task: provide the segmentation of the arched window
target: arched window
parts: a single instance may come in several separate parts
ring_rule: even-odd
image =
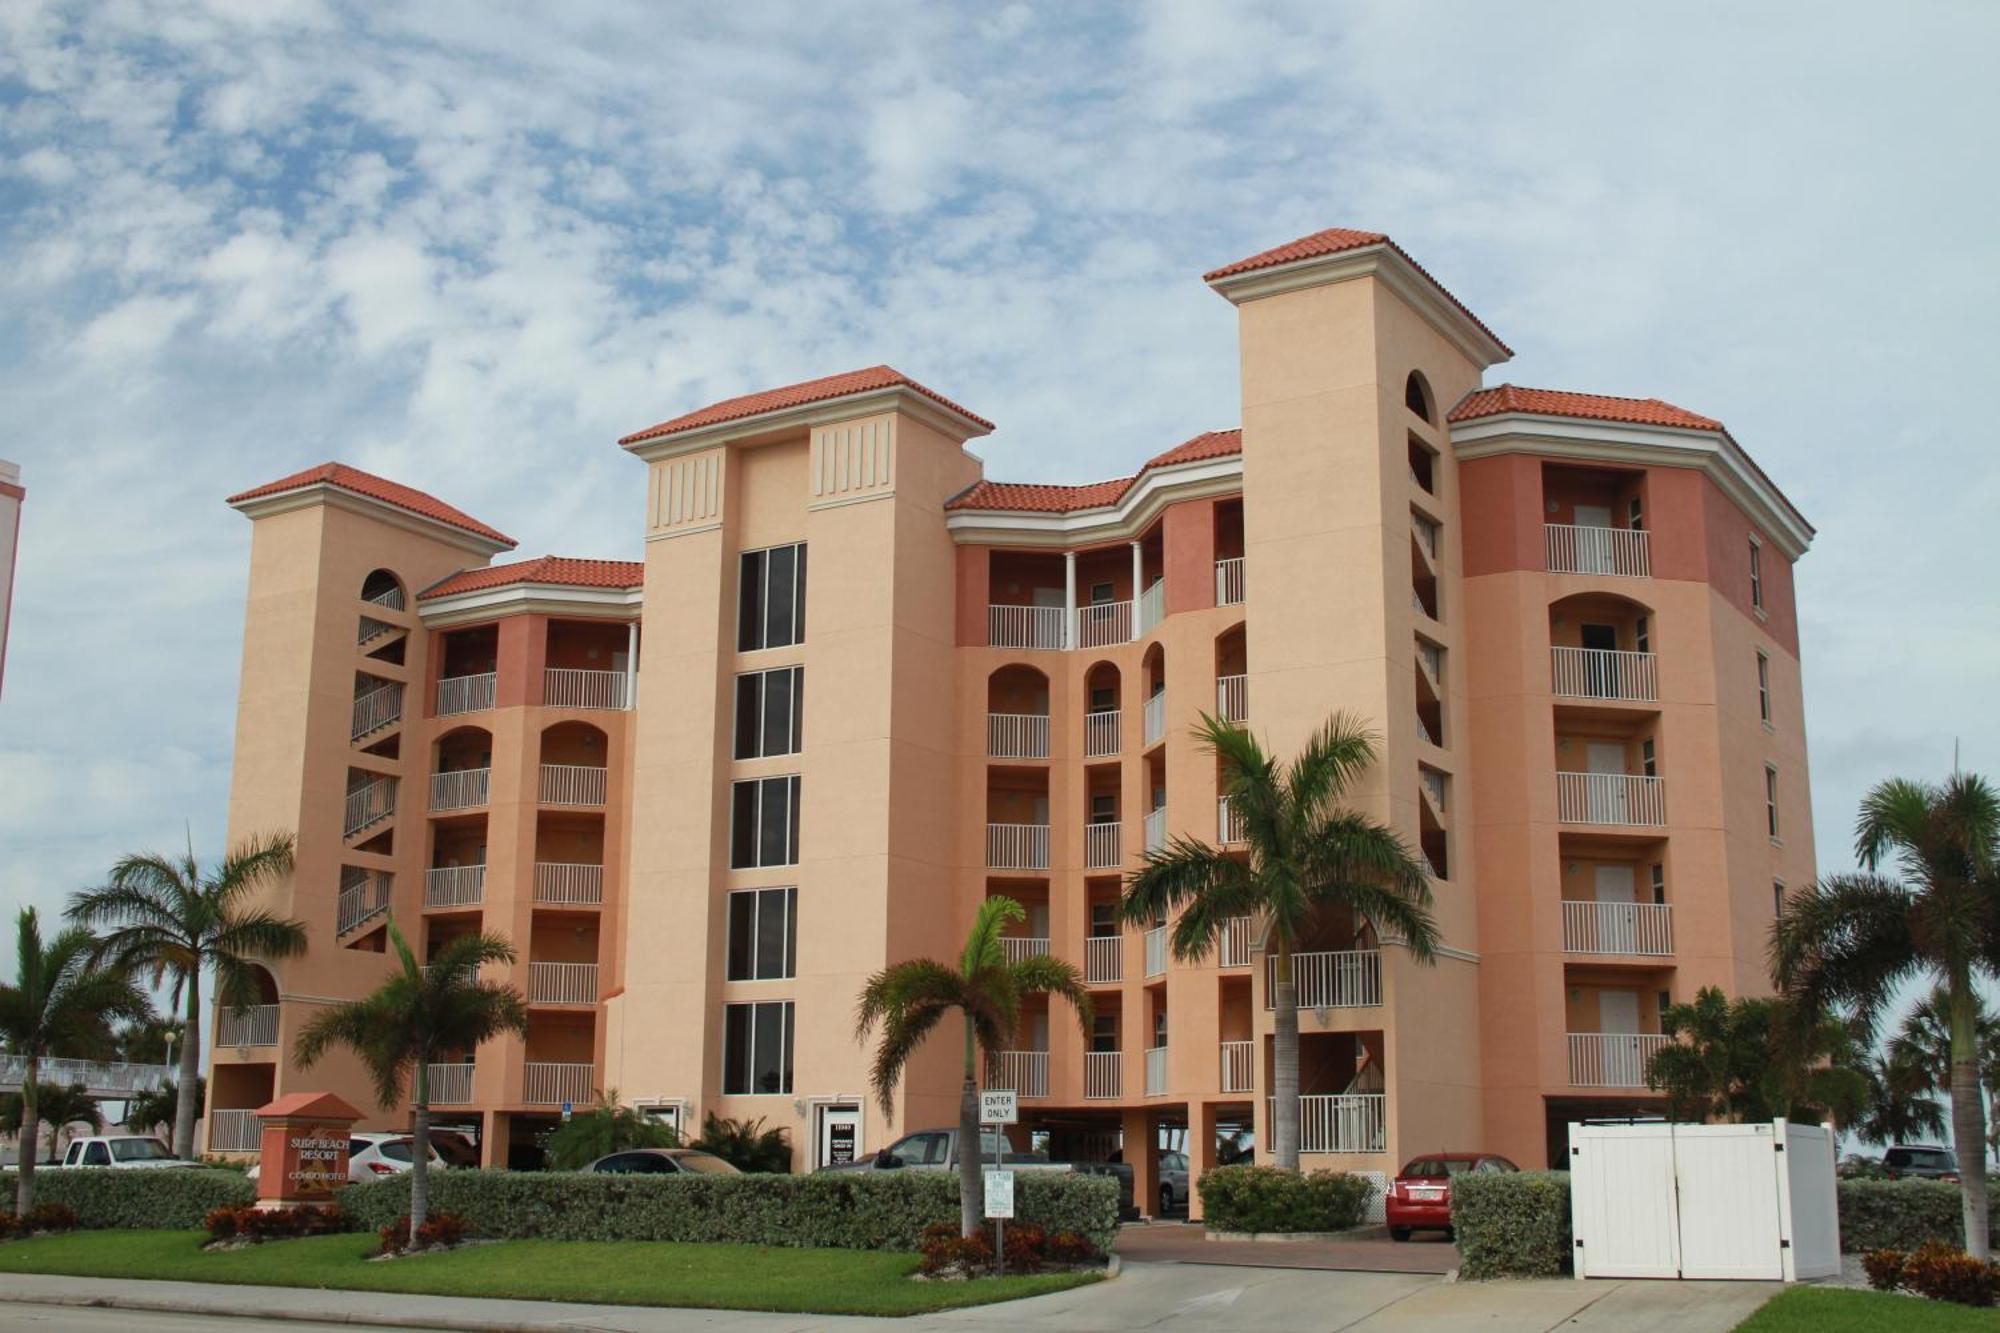
[[[1433,422],[1432,395],[1428,384],[1421,372],[1412,370],[1406,379],[1405,402],[1407,409],[1426,422]]]
[[[394,611],[405,610],[405,597],[402,583],[393,573],[385,569],[376,569],[367,576],[362,585],[361,594],[362,601]]]

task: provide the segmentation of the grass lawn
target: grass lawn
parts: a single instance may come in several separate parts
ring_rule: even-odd
[[[1900,1333],[1995,1333],[2000,1330],[2000,1310],[1975,1308],[1871,1291],[1794,1287],[1777,1295],[1737,1328],[1736,1333],[1875,1333],[1892,1329]]]
[[[833,1314],[908,1315],[1051,1293],[1098,1280],[1098,1273],[1019,1276],[958,1283],[910,1281],[919,1259],[913,1254],[823,1249],[764,1248],[751,1245],[513,1241],[471,1246],[447,1253],[376,1263],[365,1261],[379,1246],[373,1235],[351,1234],[273,1242],[229,1252],[202,1252],[203,1233],[191,1231],[90,1231],[0,1244],[0,1272],[249,1284],[444,1295]]]

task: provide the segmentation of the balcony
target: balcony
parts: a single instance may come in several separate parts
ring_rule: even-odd
[[[220,1047],[264,1047],[277,1045],[280,1005],[274,1004],[251,1005],[239,1013],[226,1006],[218,1008],[215,1032],[215,1046]]]
[[[1663,778],[1639,775],[1569,772],[1557,772],[1558,818],[1564,823],[1612,827],[1659,827],[1665,824]]]
[[[493,672],[439,679],[437,689],[436,714],[441,717],[493,709],[497,674]]]
[[[1215,561],[1216,583],[1216,605],[1221,608],[1240,604],[1245,600],[1244,562],[1242,557]]]
[[[598,996],[598,965],[594,963],[531,961],[528,966],[527,1000],[532,1004],[547,1005],[594,1005]]]
[[[1134,605],[1130,600],[1078,606],[1076,612],[1074,646],[1085,649],[1127,643],[1137,637],[1134,631]]]
[[[1115,1099],[1121,1096],[1121,1080],[1122,1051],[1091,1051],[1085,1053],[1084,1080],[1084,1095],[1086,1099]]]
[[[1064,630],[1065,608],[1057,606],[989,605],[988,643],[993,647],[1039,650],[1061,650],[1068,646]]]
[[[1303,1095],[1299,1097],[1300,1151],[1314,1153],[1380,1153],[1386,1151],[1386,1099],[1384,1093],[1368,1094],[1325,1094]],[[1267,1097],[1267,1113],[1275,1120],[1273,1099]]]
[[[482,904],[486,868],[484,864],[438,867],[426,870],[424,908],[458,908]]]
[[[1247,821],[1234,812],[1231,798],[1224,796],[1218,798],[1217,808],[1218,828],[1218,841],[1225,845],[1247,842]]]
[[[1163,1045],[1145,1050],[1145,1095],[1149,1097],[1165,1095],[1168,1085],[1168,1048]]]
[[[1050,753],[1049,717],[1045,714],[988,713],[987,755],[994,758],[1027,759],[1047,759]]]
[[[1049,1055],[1047,1051],[997,1051],[989,1053],[987,1087],[995,1089],[1011,1089],[1021,1098],[1047,1098],[1049,1083]]]
[[[623,710],[631,707],[630,696],[631,676],[621,671],[561,668],[545,668],[543,705],[547,707],[598,710]]]
[[[432,813],[439,813],[484,807],[488,802],[490,782],[490,768],[456,770],[434,774],[430,780],[429,808]]]
[[[1252,947],[1256,940],[1254,917],[1242,916],[1228,919],[1224,924],[1218,947],[1218,966],[1224,968],[1246,967],[1250,964]]]
[[[1148,697],[1144,704],[1143,717],[1143,744],[1148,748],[1163,739],[1166,727],[1166,708],[1164,691],[1160,690]]]
[[[1557,697],[1624,702],[1656,702],[1658,698],[1656,655],[1650,652],[1554,646],[1552,650],[1552,691]]]
[[[1144,937],[1145,975],[1147,979],[1165,975],[1169,951],[1167,928],[1163,925],[1147,931]]]
[[[1220,1042],[1220,1091],[1224,1093],[1247,1093],[1253,1091],[1255,1042],[1248,1040],[1235,1041]]]
[[[1164,581],[1157,578],[1139,597],[1137,607],[1138,621],[1135,636],[1142,636],[1148,633],[1160,623],[1165,614]]]
[[[1123,940],[1121,936],[1092,936],[1085,941],[1085,978],[1087,983],[1095,985],[1119,983],[1122,979],[1122,966]]]
[[[459,1063],[433,1063],[428,1066],[427,1077],[429,1098],[432,1105],[469,1105],[473,1100],[473,1081],[474,1065],[469,1062]]]
[[[544,805],[573,806],[603,806],[606,800],[607,769],[603,767],[544,763],[539,766],[539,802]]]
[[[337,899],[336,914],[336,935],[344,936],[389,910],[393,878],[387,873],[348,866],[342,868],[342,885]]]
[[[210,1153],[255,1152],[261,1148],[261,1123],[255,1109],[214,1109],[207,1113],[207,1146]]]
[[[401,626],[365,615],[358,617],[357,638],[357,647],[364,649],[376,641],[402,631]]]
[[[597,864],[536,862],[533,903],[545,906],[601,906],[603,899],[604,866]]]
[[[354,697],[351,718],[351,740],[359,740],[400,720],[404,689],[401,682],[392,682],[377,687]]]
[[[1672,1039],[1664,1035],[1652,1034],[1568,1033],[1568,1079],[1574,1087],[1641,1088],[1646,1086],[1645,1072],[1650,1059]]]
[[[1673,954],[1672,918],[1670,904],[1567,900],[1562,903],[1564,952],[1573,954],[1669,957]]]
[[[1378,949],[1297,953],[1292,956],[1294,982],[1298,1007],[1316,1009],[1372,1007],[1382,1004],[1380,957]],[[1273,1008],[1274,1000],[1276,955],[1266,955],[1266,1009]]]
[[[1611,527],[1546,524],[1547,569],[1550,573],[1650,577],[1649,534],[1646,530]]]
[[[523,1067],[523,1104],[540,1106],[558,1106],[564,1103],[583,1105],[593,1101],[594,1083],[594,1065],[587,1063],[527,1061]]]
[[[1217,715],[1222,721],[1237,724],[1244,723],[1248,719],[1247,698],[1247,674],[1218,676],[1217,685]]]
[[[1148,812],[1143,819],[1144,851],[1149,854],[1163,851],[1167,844],[1166,817],[1166,808],[1160,807]]]
[[[1116,869],[1121,863],[1121,825],[1114,822],[1094,823],[1085,824],[1085,869]]]
[[[1050,955],[1050,940],[1046,937],[1014,936],[1002,936],[1000,940],[1005,961],[1010,964],[1018,963],[1031,958]]]
[[[1090,712],[1085,715],[1085,757],[1096,758],[1116,756],[1122,748],[1121,728],[1121,712],[1115,709]]]
[[[988,823],[987,828],[987,864],[988,868],[1046,871],[1049,866],[1049,826],[1045,824]]]

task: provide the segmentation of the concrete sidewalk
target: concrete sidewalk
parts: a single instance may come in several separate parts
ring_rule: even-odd
[[[9,1301],[23,1314],[32,1308],[84,1306],[282,1321],[514,1333],[590,1330],[606,1333],[687,1333],[691,1330],[738,1330],[773,1333],[820,1329],[1017,1333],[1024,1324],[1080,1333],[1168,1330],[1268,1333],[1320,1330],[1326,1333],[1543,1333],[1558,1326],[1587,1333],[1726,1333],[1779,1289],[1776,1284],[1745,1283],[1545,1281],[1459,1284],[1424,1275],[1218,1267],[1183,1263],[1129,1265],[1119,1278],[1075,1291],[947,1313],[893,1320],[436,1297],[324,1290],[10,1275],[0,1293],[0,1328],[8,1324]]]

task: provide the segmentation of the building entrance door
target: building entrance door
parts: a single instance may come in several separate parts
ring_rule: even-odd
[[[816,1109],[816,1155],[815,1168],[855,1162],[863,1150],[863,1123],[862,1108],[855,1102],[821,1104]]]

